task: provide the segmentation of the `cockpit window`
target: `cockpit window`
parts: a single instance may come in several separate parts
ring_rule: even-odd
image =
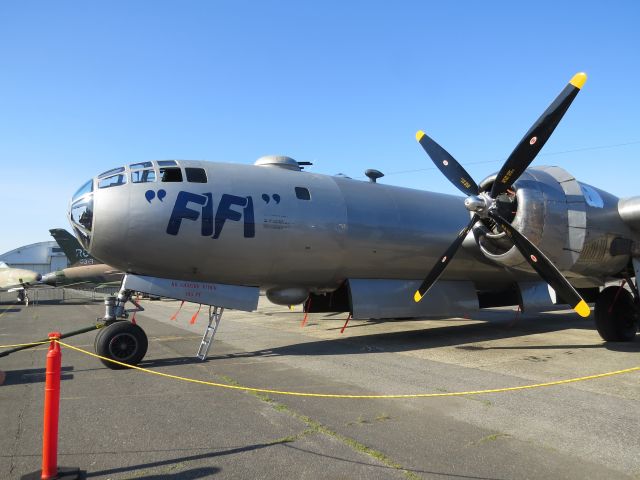
[[[126,176],[123,174],[116,174],[118,175],[113,175],[109,177],[99,180],[98,185],[98,189],[108,188],[118,186],[126,183]]]
[[[131,171],[131,179],[132,183],[139,183],[156,182],[156,177],[154,169],[147,169],[143,170]]]
[[[86,194],[92,192],[93,188],[93,180],[90,180],[87,182],[77,190],[75,194],[73,195],[72,200],[73,201]]]
[[[68,212],[69,219],[78,238],[85,247],[89,248],[93,219],[93,179],[80,187],[73,196],[69,213]]]
[[[160,177],[162,182],[182,182],[183,180],[181,169],[178,167],[171,167],[167,168],[160,168]]]
[[[176,166],[177,164],[175,160],[159,160],[161,161],[157,161],[159,167],[160,166]]]
[[[152,168],[152,162],[148,161],[146,162],[144,162],[132,164],[129,166],[130,170],[136,170],[146,168]]]
[[[98,176],[99,179],[104,178],[108,176],[110,176],[114,174],[124,172],[124,167],[118,167],[120,168],[115,168],[104,172]]]
[[[186,176],[188,182],[199,183],[207,183],[207,176],[205,170],[202,168],[185,168]]]

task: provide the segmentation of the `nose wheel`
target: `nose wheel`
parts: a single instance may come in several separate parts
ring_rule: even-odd
[[[144,330],[137,325],[127,321],[117,321],[101,329],[96,337],[94,345],[97,354],[108,359],[132,365],[136,365],[142,360],[146,353],[148,346],[148,340]],[[106,360],[100,359],[103,364],[109,368],[114,369],[121,369],[128,368],[123,365]]]

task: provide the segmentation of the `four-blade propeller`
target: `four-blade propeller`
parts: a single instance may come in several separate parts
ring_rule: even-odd
[[[587,304],[569,282],[545,255],[531,242],[498,213],[496,198],[507,191],[528,167],[547,141],[587,79],[586,73],[577,73],[569,83],[533,125],[516,147],[500,170],[493,184],[490,192],[481,192],[477,184],[460,164],[445,150],[421,130],[416,135],[417,140],[439,169],[459,190],[468,196],[464,204],[473,214],[470,222],[459,234],[429,273],[414,295],[414,301],[419,302],[440,276],[459,248],[465,237],[478,220],[488,218],[494,221],[513,242],[516,247],[535,271],[556,291],[559,297],[571,305],[576,312],[583,317],[589,316],[590,310]]]

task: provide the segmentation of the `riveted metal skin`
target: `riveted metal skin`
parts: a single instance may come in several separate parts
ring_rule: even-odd
[[[596,276],[598,283],[606,276],[622,270],[629,261],[629,257],[622,255],[611,256],[611,243],[616,238],[633,238],[634,234],[628,225],[618,213],[618,199],[612,195],[577,181],[571,174],[558,167],[537,167],[528,169],[514,185],[517,198],[517,212],[511,224],[539,248],[562,271],[567,272],[577,286],[592,286]],[[532,271],[530,266],[511,242],[507,241],[505,233],[493,233],[476,223],[475,234],[482,239],[479,243],[481,251],[491,260],[511,268],[524,271]],[[585,199],[585,188],[592,196],[597,196],[597,201],[590,197],[590,205]]]
[[[476,223],[473,234],[460,236],[460,250],[452,260],[446,251],[474,212],[469,212],[462,197],[273,167],[179,160],[177,169],[202,168],[206,173],[207,183],[169,182],[127,183],[109,188],[96,188],[75,198],[72,205],[91,205],[91,215],[83,220],[81,237],[91,254],[119,271],[154,277],[256,287],[269,291],[279,303],[300,299],[305,292],[318,293],[335,291],[348,279],[391,280],[422,280],[425,271],[445,258],[447,268],[435,276],[445,281],[469,281],[479,290],[500,289],[514,283],[539,280],[506,235],[484,228],[481,220]],[[580,182],[558,167],[538,167],[527,170],[514,185],[518,206],[511,224],[539,247],[575,286],[593,286],[622,271],[630,258],[611,254],[608,249],[615,237],[638,242],[638,232],[631,230],[618,213],[618,198]],[[237,204],[222,208],[225,197],[233,196]],[[489,207],[478,202],[477,208],[483,212]],[[70,215],[76,228],[81,219]],[[181,204],[181,216],[175,221],[176,211]],[[126,166],[123,175],[131,175]]]
[[[93,193],[93,224],[88,249],[92,255],[121,271],[170,278],[229,284],[254,285],[267,289],[278,287],[306,287],[314,291],[332,291],[348,278],[419,279],[448,245],[450,239],[468,220],[460,197],[318,174],[257,166],[191,161],[179,161],[181,168],[205,168],[208,180],[207,184],[163,183],[127,184],[112,188],[96,189]],[[167,228],[178,197],[183,190],[198,195],[210,194],[215,209],[224,194],[252,198],[254,237],[245,237],[243,221],[227,221],[218,238],[202,234],[202,215],[196,220],[183,219],[176,235],[167,234]],[[500,269],[484,259],[476,249],[460,253],[448,270],[448,279],[503,279]],[[301,200],[296,197],[295,186],[309,189],[311,200]],[[147,199],[148,190],[156,192],[152,200]],[[160,189],[165,192],[161,201],[157,193]],[[198,209],[201,205],[189,204],[189,208]]]
[[[618,205],[618,211],[622,219],[634,230],[640,232],[640,195],[628,198],[620,199]]]
[[[461,197],[281,168],[194,161],[178,161],[178,168],[204,168],[207,183],[171,182],[128,183],[87,193],[75,202],[91,202],[92,214],[85,242],[91,254],[119,271],[157,277],[257,287],[277,293],[292,288],[317,293],[333,291],[349,279],[422,280],[425,271],[438,262],[470,217]],[[517,209],[512,225],[535,244],[573,281],[590,281],[617,274],[628,258],[606,254],[606,244],[615,236],[638,240],[618,213],[618,199],[590,186],[591,205],[586,202],[582,184],[562,170],[529,169],[516,183]],[[480,289],[503,286],[511,282],[536,281],[537,277],[511,243],[490,252],[488,245],[500,241],[501,234],[492,236],[485,233],[479,249],[471,234],[462,240],[461,248],[442,275],[442,280],[471,281]],[[231,208],[223,225],[215,221],[225,194],[243,200]],[[183,203],[184,210],[191,213],[170,225],[182,194],[196,200]],[[298,188],[308,191],[309,198],[299,196]]]

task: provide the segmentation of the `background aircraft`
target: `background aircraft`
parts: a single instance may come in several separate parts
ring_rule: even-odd
[[[64,252],[69,262],[69,267],[73,267],[83,265],[90,265],[99,264],[103,263],[92,256],[83,248],[75,237],[65,229],[57,228],[55,229],[50,229],[49,232]]]
[[[88,253],[80,244],[77,239],[64,229],[51,229],[50,232],[64,252],[68,259],[70,266],[64,269],[48,273],[42,276],[42,283],[56,287],[65,286],[69,287],[73,286],[94,287],[117,284],[122,280],[123,273],[112,267],[101,262]]]
[[[416,137],[438,168],[467,198],[378,184],[376,172],[369,172],[370,182],[304,172],[300,163],[288,157],[262,157],[253,166],[193,161],[170,160],[139,163],[112,169],[87,182],[73,195],[68,216],[78,238],[89,252],[126,273],[118,297],[104,315],[108,326],[99,332],[95,347],[100,355],[130,363],[140,362],[146,352],[147,338],[140,326],[115,320],[126,318],[125,305],[134,291],[249,311],[255,309],[261,288],[272,302],[285,305],[305,302],[306,311],[345,311],[357,318],[380,318],[454,315],[492,306],[519,305],[525,311],[552,308],[555,303],[568,304],[582,316],[589,316],[587,301],[595,301],[596,325],[601,336],[608,341],[632,340],[637,333],[639,294],[632,277],[639,271],[640,197],[622,199],[580,181],[560,167],[529,167],[584,84],[587,75],[577,74],[524,136],[499,172],[477,184],[454,158],[422,131]],[[213,308],[203,343],[208,348],[223,310]],[[624,279],[630,288],[612,287],[599,290],[610,279]]]
[[[38,283],[41,278],[41,274],[30,270],[14,268],[9,267],[5,262],[0,262],[0,290],[7,291],[14,291],[18,292],[18,301],[21,303],[28,303],[28,296],[26,290],[26,288]]]

